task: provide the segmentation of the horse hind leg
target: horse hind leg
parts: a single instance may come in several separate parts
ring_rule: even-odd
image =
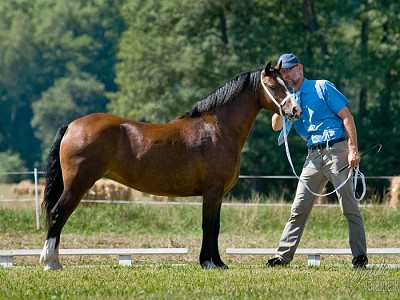
[[[54,207],[49,213],[49,221],[47,235],[40,257],[39,263],[44,266],[44,270],[57,269],[61,269],[62,266],[59,260],[59,247],[61,230],[63,226],[61,224],[62,213],[60,213],[61,209],[60,204],[63,198],[63,194],[59,200]]]
[[[45,271],[53,269],[59,269],[63,268],[59,260],[59,251],[57,243],[58,238],[48,238],[50,239],[46,239],[43,249],[40,256],[40,265],[44,265],[44,269]]]
[[[44,266],[44,270],[57,269],[63,268],[59,260],[59,249],[60,237],[62,229],[67,221],[69,217],[78,205],[82,197],[89,188],[86,189],[79,189],[79,191],[72,192],[71,190],[65,189],[60,198],[49,214],[49,221],[47,235],[42,252],[40,256],[40,263]]]

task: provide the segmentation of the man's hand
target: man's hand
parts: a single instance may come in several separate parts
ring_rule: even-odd
[[[355,168],[359,165],[361,158],[357,150],[351,149],[350,148],[348,158],[348,162],[349,168]]]

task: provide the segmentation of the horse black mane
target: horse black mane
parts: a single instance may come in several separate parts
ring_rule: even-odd
[[[245,90],[250,90],[254,91],[259,83],[260,79],[261,69],[257,69],[252,71],[240,74],[234,78],[231,79],[223,85],[218,88],[207,96],[198,102],[192,110],[185,113],[178,118],[180,119],[188,117],[190,118],[199,116],[203,113],[209,111],[214,108],[221,107],[235,97],[236,95]]]

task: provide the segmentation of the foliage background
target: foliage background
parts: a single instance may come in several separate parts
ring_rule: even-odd
[[[380,157],[361,167],[366,175],[400,175],[400,164],[397,154],[400,144],[400,125],[397,121],[400,113],[399,87],[400,51],[400,3],[388,0],[379,1],[365,0],[342,1],[289,0],[284,3],[276,0],[260,0],[238,1],[216,0],[145,1],[133,0],[72,0],[67,3],[47,0],[12,0],[0,2],[0,134],[0,152],[11,155],[10,161],[19,160],[18,164],[4,162],[7,171],[22,167],[43,169],[46,153],[58,127],[80,116],[97,111],[106,111],[133,119],[154,122],[168,122],[195,105],[201,99],[235,75],[259,67],[269,60],[275,61],[282,52],[294,52],[305,66],[305,76],[311,79],[324,78],[333,82],[351,101],[350,107],[356,118],[360,151],[364,152],[378,142],[384,144]],[[270,129],[270,112],[261,112],[244,149],[241,174],[264,175],[286,175],[291,173],[282,147],[278,148],[276,142],[277,134]],[[293,134],[290,139],[293,158],[300,169],[306,149],[303,142]],[[255,191],[265,191],[286,186],[291,183],[263,183],[254,180],[249,183]]]

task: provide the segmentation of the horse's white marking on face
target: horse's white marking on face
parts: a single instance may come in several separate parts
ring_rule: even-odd
[[[284,87],[285,87],[286,91],[287,89],[287,88],[283,80],[279,77],[277,77],[277,81]]]

